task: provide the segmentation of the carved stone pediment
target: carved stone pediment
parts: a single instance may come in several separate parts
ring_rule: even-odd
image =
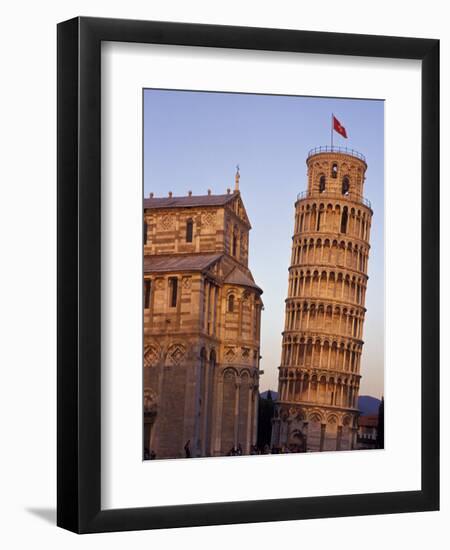
[[[175,366],[179,365],[185,356],[186,352],[186,347],[181,344],[174,344],[169,347],[166,358],[166,365],[171,366]]]
[[[233,348],[230,347],[225,350],[225,357],[226,361],[230,363],[234,361],[236,357],[236,354]]]
[[[202,225],[209,227],[210,226],[215,226],[216,224],[216,212],[214,211],[206,211],[202,213],[201,217],[201,221]]]
[[[163,230],[170,230],[174,228],[175,222],[175,216],[171,214],[164,214],[158,218],[158,228],[159,228]]]
[[[147,367],[152,367],[156,366],[158,362],[160,357],[160,353],[156,346],[152,345],[151,345],[144,347],[144,366]]]

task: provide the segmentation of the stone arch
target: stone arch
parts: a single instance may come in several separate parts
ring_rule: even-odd
[[[319,193],[323,193],[326,189],[326,177],[324,173],[322,171],[318,176],[318,185]]]
[[[326,377],[325,375],[321,375],[319,379],[319,383],[318,400],[321,404],[326,402],[327,388],[327,382]]]
[[[223,370],[222,374],[222,378],[224,379],[227,378],[231,378],[236,379],[239,375],[239,374],[238,370],[234,367],[227,367]]]
[[[310,379],[309,373],[305,372],[303,376],[303,381],[302,385],[301,398],[302,401],[307,401],[308,397],[308,390]]]
[[[233,291],[227,293],[227,313],[235,313],[236,303],[236,299],[235,292]]]
[[[341,191],[342,195],[348,195],[350,190],[350,178],[348,174],[347,174],[343,176],[342,180]]]
[[[326,259],[327,262],[331,264],[336,265],[337,263],[337,242],[338,241],[334,240],[330,242],[328,253],[328,257]]]
[[[326,238],[324,241],[323,247],[323,251],[322,256],[326,263],[330,261],[331,250],[331,246],[330,239]]]

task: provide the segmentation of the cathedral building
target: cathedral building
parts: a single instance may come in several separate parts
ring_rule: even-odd
[[[299,195],[295,204],[295,220],[282,346],[281,365],[279,369],[279,393],[273,422],[272,445],[299,451],[320,451],[349,450],[355,448],[359,414],[357,404],[360,381],[360,366],[363,347],[363,329],[365,313],[365,298],[368,278],[367,272],[372,211],[370,203],[362,196],[367,165],[364,157],[355,151],[333,147],[322,147],[311,150],[307,158],[308,190]]]
[[[234,192],[227,190],[227,194],[195,196],[190,192],[187,196],[151,197],[144,199],[144,282],[143,286],[144,332],[144,450],[157,458],[197,457],[227,455],[233,447],[247,454],[256,442],[260,347],[261,290],[255,282],[248,266],[250,224],[239,189],[239,172],[237,172]]]

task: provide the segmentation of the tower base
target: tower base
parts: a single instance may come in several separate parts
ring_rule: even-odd
[[[356,448],[357,423],[358,411],[342,409],[334,407],[329,408],[304,405],[299,406],[278,402],[275,409],[272,431],[272,447],[280,452],[310,452],[352,450]]]

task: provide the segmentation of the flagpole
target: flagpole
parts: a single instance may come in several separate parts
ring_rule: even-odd
[[[331,115],[331,152],[333,148],[333,112]]]

